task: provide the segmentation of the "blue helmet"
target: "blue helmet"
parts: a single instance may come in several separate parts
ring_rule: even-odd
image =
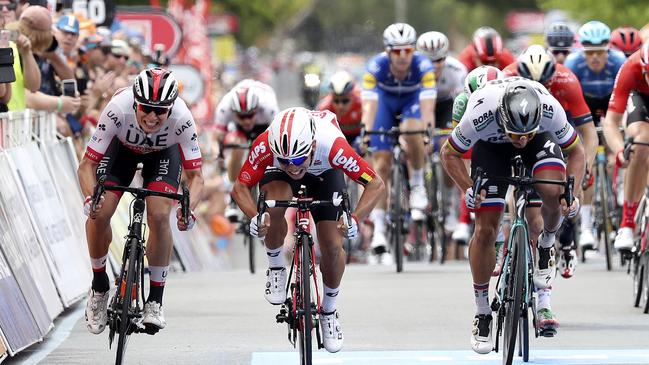
[[[578,31],[579,39],[580,43],[583,45],[584,49],[595,48],[608,48],[608,44],[611,36],[611,32],[609,27],[605,24],[599,21],[591,21],[581,26]]]

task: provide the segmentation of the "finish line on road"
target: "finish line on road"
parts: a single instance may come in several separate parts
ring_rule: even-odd
[[[313,352],[313,364],[372,365],[405,365],[444,364],[451,363],[455,365],[494,364],[502,364],[502,355],[498,353],[493,353],[486,355],[479,355],[471,351],[352,351],[333,354],[323,352]],[[540,365],[582,365],[627,364],[649,364],[649,350],[531,350],[529,364]],[[276,365],[295,364],[299,363],[299,355],[297,351],[293,352],[265,352],[253,353],[251,365]],[[514,359],[514,364],[525,364],[520,357]]]

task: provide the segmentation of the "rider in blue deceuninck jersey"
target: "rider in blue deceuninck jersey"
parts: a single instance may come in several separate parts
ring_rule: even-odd
[[[397,116],[401,115],[400,130],[420,130],[435,123],[435,104],[437,93],[433,64],[428,57],[415,52],[416,32],[409,24],[397,23],[387,27],[383,33],[385,52],[375,56],[368,62],[362,85],[363,113],[362,118],[366,130],[388,130],[397,123]],[[425,216],[423,212],[428,203],[424,185],[423,169],[425,158],[425,151],[422,134],[403,136],[407,146],[406,152],[408,159],[411,215],[414,220],[422,220]],[[373,150],[373,163],[375,169],[384,181],[388,181],[391,169],[391,139],[375,135],[370,138],[370,143]],[[387,204],[387,194],[383,194],[369,218],[374,222],[374,234],[372,240],[372,246],[375,253],[383,253],[386,247],[385,224],[385,211]]]

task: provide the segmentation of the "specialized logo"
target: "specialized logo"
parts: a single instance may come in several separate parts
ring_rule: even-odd
[[[525,115],[529,114],[528,113],[527,109],[526,111],[528,105],[528,101],[526,99],[522,99],[520,105],[522,114]]]
[[[332,160],[332,165],[335,166],[340,167],[345,170],[349,172],[360,172],[360,167],[357,162],[353,157],[349,156],[343,156],[344,148],[340,148],[335,155]]]
[[[473,108],[474,109],[480,105],[483,104],[484,100],[484,98],[481,98],[477,100]]]
[[[266,153],[267,149],[265,142],[261,142],[251,150],[249,155],[248,160],[250,164],[255,165],[255,162],[257,158],[258,158],[260,154]]]

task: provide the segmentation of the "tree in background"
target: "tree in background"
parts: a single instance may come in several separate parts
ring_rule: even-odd
[[[613,1],[573,0],[569,1],[561,0],[539,0],[539,4],[543,10],[560,9],[566,11],[576,19],[581,21],[598,20],[604,22],[612,29],[622,25],[630,25],[639,28],[643,27],[649,20],[649,7],[647,1],[637,0],[617,0]]]

